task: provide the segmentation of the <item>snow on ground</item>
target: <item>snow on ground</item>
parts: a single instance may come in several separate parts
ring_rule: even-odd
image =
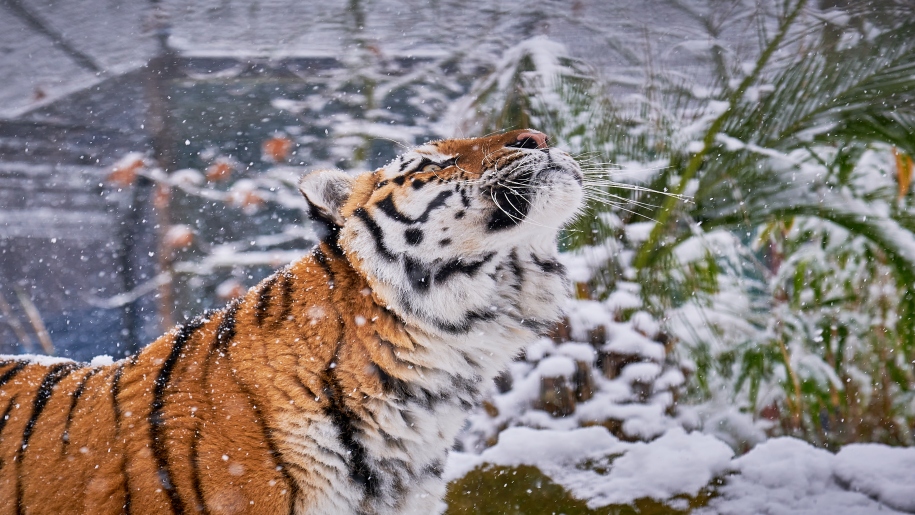
[[[697,512],[703,514],[745,514],[752,513],[781,514],[818,514],[841,515],[914,512],[915,508],[915,448],[894,448],[877,444],[855,444],[847,446],[836,455],[793,438],[776,438],[757,446],[747,454],[732,461],[731,470],[735,473],[719,491],[723,496],[713,500],[707,508]]]
[[[445,473],[446,480],[453,480],[484,464],[507,466],[533,465],[593,508],[615,504],[628,504],[640,498],[650,498],[676,505],[683,501],[672,497],[679,495],[695,496],[714,479],[723,478],[725,482],[708,506],[695,512],[701,514],[818,514],[839,515],[915,513],[915,452],[914,448],[895,448],[877,444],[853,444],[834,454],[793,438],[775,438],[759,445],[744,456],[736,457],[729,446],[711,435],[674,428],[651,442],[627,442],[617,439],[602,427],[579,428],[568,431],[513,427],[501,432],[497,444],[478,455],[456,452],[450,454]]]
[[[503,431],[499,437],[499,442],[479,455],[452,453],[447,464],[445,475],[448,480],[460,477],[482,463],[507,466],[533,465],[593,507],[611,504],[624,504],[643,497],[666,499],[679,494],[694,495],[711,480],[725,470],[733,453],[728,446],[714,438],[697,432],[687,433],[679,428],[673,429],[660,438],[649,443],[620,441],[602,427],[579,428],[571,431],[537,430],[525,427],[515,427]]]
[[[679,510],[688,509],[688,497],[706,499],[705,494],[713,493],[706,506],[692,509],[691,514],[824,514],[831,515],[915,513],[915,448],[898,448],[877,444],[852,444],[834,454],[794,438],[766,438],[767,420],[755,420],[738,406],[712,400],[696,406],[678,402],[675,397],[686,381],[684,368],[672,365],[664,345],[657,339],[663,326],[643,309],[637,284],[620,281],[606,300],[573,300],[566,307],[569,334],[564,338],[541,338],[526,349],[524,355],[508,367],[509,386],[490,393],[485,409],[472,414],[460,439],[462,452],[452,452],[444,474],[450,482],[481,466],[534,466],[592,509],[613,505],[631,505],[639,499],[650,498]],[[569,413],[552,413],[541,403],[545,381],[561,379],[573,387],[583,362],[590,365],[593,394],[576,402]],[[587,249],[561,256],[571,275],[589,278],[596,261]],[[599,360],[620,359],[618,372],[609,373]],[[747,453],[738,456],[735,448]]]

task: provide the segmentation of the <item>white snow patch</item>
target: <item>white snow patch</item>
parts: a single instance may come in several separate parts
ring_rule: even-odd
[[[588,500],[588,505],[593,508],[615,503],[626,504],[644,496],[664,500],[679,494],[695,495],[713,478],[725,471],[733,454],[730,448],[713,437],[699,433],[687,433],[679,428],[672,429],[662,437],[647,443],[623,443],[601,427],[578,428],[569,431],[539,430],[523,427],[508,428],[500,434],[498,443],[477,456],[460,453],[451,453],[445,471],[445,479],[451,480],[464,476],[474,468],[484,464],[507,466],[533,465],[579,498]],[[598,472],[593,465],[609,469],[609,473]]]
[[[660,362],[664,359],[665,353],[664,346],[646,337],[632,329],[628,324],[612,324],[610,328],[610,341],[603,346],[603,350],[623,354],[637,355],[652,360]]]
[[[638,442],[631,445],[626,453],[613,462],[610,472],[603,484],[591,484],[599,488],[579,488],[574,491],[589,494],[588,506],[595,507],[611,504],[623,504],[645,497],[662,500],[681,494],[695,495],[715,477],[726,471],[734,452],[726,445],[713,437],[699,433],[688,433],[679,428],[668,431],[664,436],[648,443]]]
[[[4,354],[0,356],[0,361],[17,361],[46,366],[50,366],[63,363],[73,363],[74,361],[70,359],[61,357],[43,355],[29,354],[8,355]]]
[[[590,363],[594,361],[596,356],[595,350],[591,345],[583,343],[569,342],[561,345],[556,348],[556,353],[569,357],[577,361],[582,361]]]
[[[575,372],[575,364],[573,360],[566,356],[551,356],[541,360],[537,367],[537,371],[541,377],[569,377]]]
[[[799,439],[789,438],[776,438],[757,446],[746,455],[733,461],[732,470],[740,474],[730,476],[726,484],[719,489],[723,496],[713,500],[708,507],[697,512],[701,514],[741,515],[749,513],[786,514],[799,514],[862,515],[876,513],[899,513],[861,493],[847,490],[836,479],[836,456],[824,450],[815,448]],[[900,465],[906,458],[896,459],[893,464],[873,463],[862,471],[860,460],[868,451],[852,451],[845,460],[847,476],[862,479],[860,485],[874,486],[879,479],[872,476],[866,480],[868,473],[885,465]],[[908,492],[899,492],[910,499],[915,498],[915,492],[909,483]],[[904,469],[894,467],[892,474],[908,474]],[[899,451],[892,449],[887,454]],[[870,495],[876,491],[865,491]]]
[[[101,367],[111,365],[114,361],[111,355],[100,355],[93,358],[88,364],[92,367]]]
[[[853,444],[840,449],[834,460],[834,473],[837,480],[851,490],[862,493],[895,509],[915,514],[915,448],[898,448],[875,444]]]
[[[613,311],[620,311],[642,307],[642,300],[637,294],[618,289],[613,291],[604,302],[609,309]]]
[[[661,366],[659,364],[651,362],[647,362],[643,363],[632,363],[623,368],[621,374],[622,378],[628,382],[642,382],[647,383],[652,381],[659,376],[662,370]]]

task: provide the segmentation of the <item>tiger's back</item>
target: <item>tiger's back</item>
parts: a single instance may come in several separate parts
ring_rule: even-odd
[[[533,131],[516,131],[483,139],[451,140],[425,146],[377,171],[352,178],[333,171],[305,176],[302,187],[316,220],[327,225],[326,235],[314,252],[261,282],[240,299],[174,329],[130,358],[105,366],[7,361],[0,366],[0,497],[2,513],[433,513],[445,489],[441,477],[447,451],[467,412],[478,400],[482,388],[528,340],[556,317],[568,284],[554,256],[556,231],[578,206],[580,174],[573,162],[545,146],[545,138]],[[557,221],[554,203],[575,201]],[[498,199],[513,201],[508,213]],[[549,193],[550,184],[567,193]],[[542,240],[530,236],[544,231]]]

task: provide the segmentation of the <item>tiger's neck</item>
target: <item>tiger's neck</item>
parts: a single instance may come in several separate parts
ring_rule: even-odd
[[[420,503],[414,512],[429,512],[421,499],[440,499],[444,488],[440,477],[447,453],[467,414],[491,380],[558,310],[556,303],[566,291],[560,264],[522,247],[466,266],[477,269],[450,272],[445,288],[437,288],[447,268],[429,270],[433,282],[425,292],[414,292],[415,282],[387,283],[377,271],[367,273],[351,263],[353,257],[323,243],[315,252],[253,288],[236,314],[252,334],[238,334],[230,351],[239,379],[269,407],[264,411],[279,436],[276,446],[292,477],[302,484],[314,484],[316,469],[328,483],[350,485],[299,499],[300,511],[385,513],[377,507]],[[459,318],[434,315],[438,303],[450,311],[480,313]]]
[[[495,359],[497,368],[501,368],[523,346],[560,317],[562,305],[571,291],[564,267],[557,261],[555,238],[548,238],[540,242],[523,242],[495,250],[484,250],[460,257],[430,259],[389,250],[374,241],[369,233],[344,233],[339,243],[347,257],[370,286],[376,302],[397,314],[411,333],[420,338],[454,342],[465,350],[473,341],[500,339],[511,340],[504,342],[489,341],[487,352],[507,352]]]

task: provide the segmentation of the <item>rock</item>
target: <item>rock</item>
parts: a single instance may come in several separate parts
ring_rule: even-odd
[[[554,417],[562,417],[570,415],[574,413],[576,402],[575,393],[569,386],[565,378],[561,376],[555,377],[544,377],[541,379],[539,403],[538,408],[544,410]]]

